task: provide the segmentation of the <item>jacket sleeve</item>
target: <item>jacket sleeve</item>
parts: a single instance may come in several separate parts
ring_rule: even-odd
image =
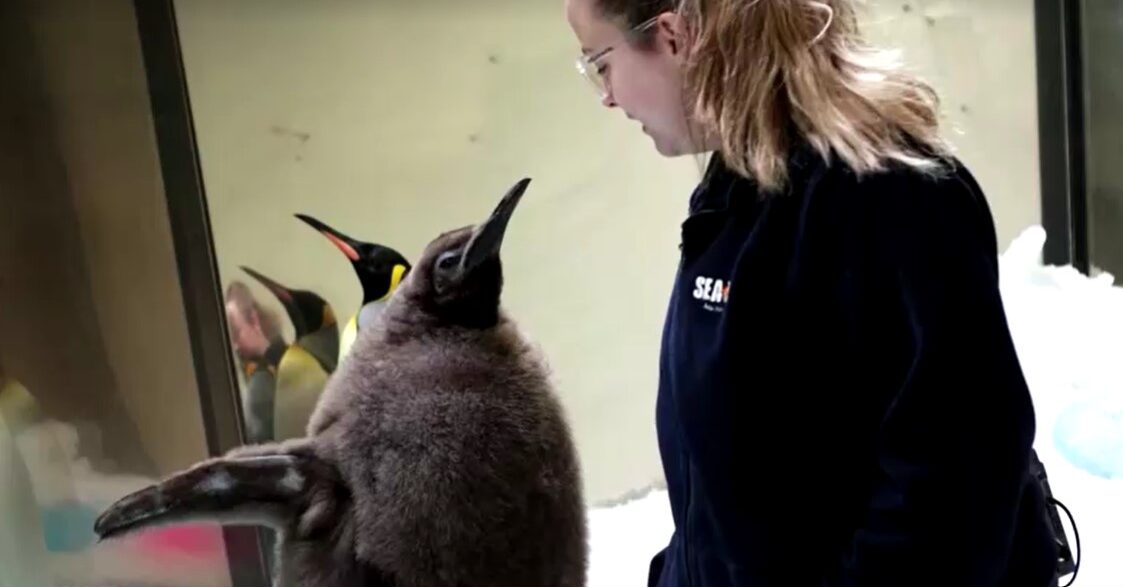
[[[882,418],[877,440],[878,477],[860,525],[828,585],[840,587],[947,585],[970,586],[998,585],[1013,537],[1034,434],[1034,420],[1030,397],[1013,347],[999,293],[993,222],[974,181],[958,177],[891,192],[879,201],[873,229],[872,279],[886,299],[897,299],[910,362]]]

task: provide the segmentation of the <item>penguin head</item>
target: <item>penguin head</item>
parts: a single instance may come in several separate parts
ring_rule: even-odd
[[[336,326],[336,319],[330,305],[320,296],[310,291],[290,289],[248,267],[242,266],[243,270],[267,288],[281,303],[293,324],[295,333],[297,339],[325,328]]]
[[[406,302],[418,307],[426,314],[435,317],[439,323],[482,328],[494,326],[498,321],[499,302],[503,280],[499,253],[508,222],[531,180],[522,179],[506,193],[488,218],[480,224],[465,227],[442,234],[432,241],[425,249],[410,277],[402,286],[402,297]]]
[[[389,247],[373,243],[356,240],[340,232],[317,219],[303,214],[294,215],[317,230],[342,252],[350,261],[363,289],[363,305],[388,298],[411,269],[411,265],[407,259],[397,251]]]

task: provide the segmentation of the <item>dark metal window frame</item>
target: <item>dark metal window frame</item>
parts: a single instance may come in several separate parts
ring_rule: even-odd
[[[1035,16],[1039,147],[1042,223],[1047,234],[1044,255],[1045,263],[1060,265],[1071,264],[1086,275],[1089,271],[1089,252],[1087,174],[1085,126],[1083,40],[1081,16],[1081,0],[1035,0]]]
[[[197,380],[208,453],[216,456],[244,443],[245,438],[229,339],[227,335],[223,303],[188,93],[172,0],[133,0],[141,44],[177,266]],[[265,587],[270,584],[262,549],[262,532],[246,527],[225,527],[223,531],[233,584],[239,587]]]

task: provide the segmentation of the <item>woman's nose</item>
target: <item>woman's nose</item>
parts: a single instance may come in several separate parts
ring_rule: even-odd
[[[608,108],[614,108],[618,106],[611,92],[606,92],[602,98],[602,105]]]

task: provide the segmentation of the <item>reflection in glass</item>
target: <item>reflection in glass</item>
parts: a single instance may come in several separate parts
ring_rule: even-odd
[[[35,587],[53,585],[93,586],[142,582],[151,586],[178,585],[221,586],[228,584],[225,548],[219,528],[207,525],[192,525],[155,530],[129,539],[98,544],[92,530],[97,514],[121,495],[151,484],[156,477],[97,471],[83,454],[77,426],[49,418],[27,387],[0,372],[0,468],[4,473],[0,496],[0,587]],[[194,577],[188,582],[172,576],[189,571]]]
[[[206,455],[203,422],[166,203],[136,18],[131,0],[20,0],[0,2],[0,75],[5,81],[0,97],[0,208],[0,587],[98,587],[116,585],[163,587],[229,587],[230,567],[221,530],[207,524],[168,528],[121,540],[97,543],[92,530],[96,514],[116,499]]]

